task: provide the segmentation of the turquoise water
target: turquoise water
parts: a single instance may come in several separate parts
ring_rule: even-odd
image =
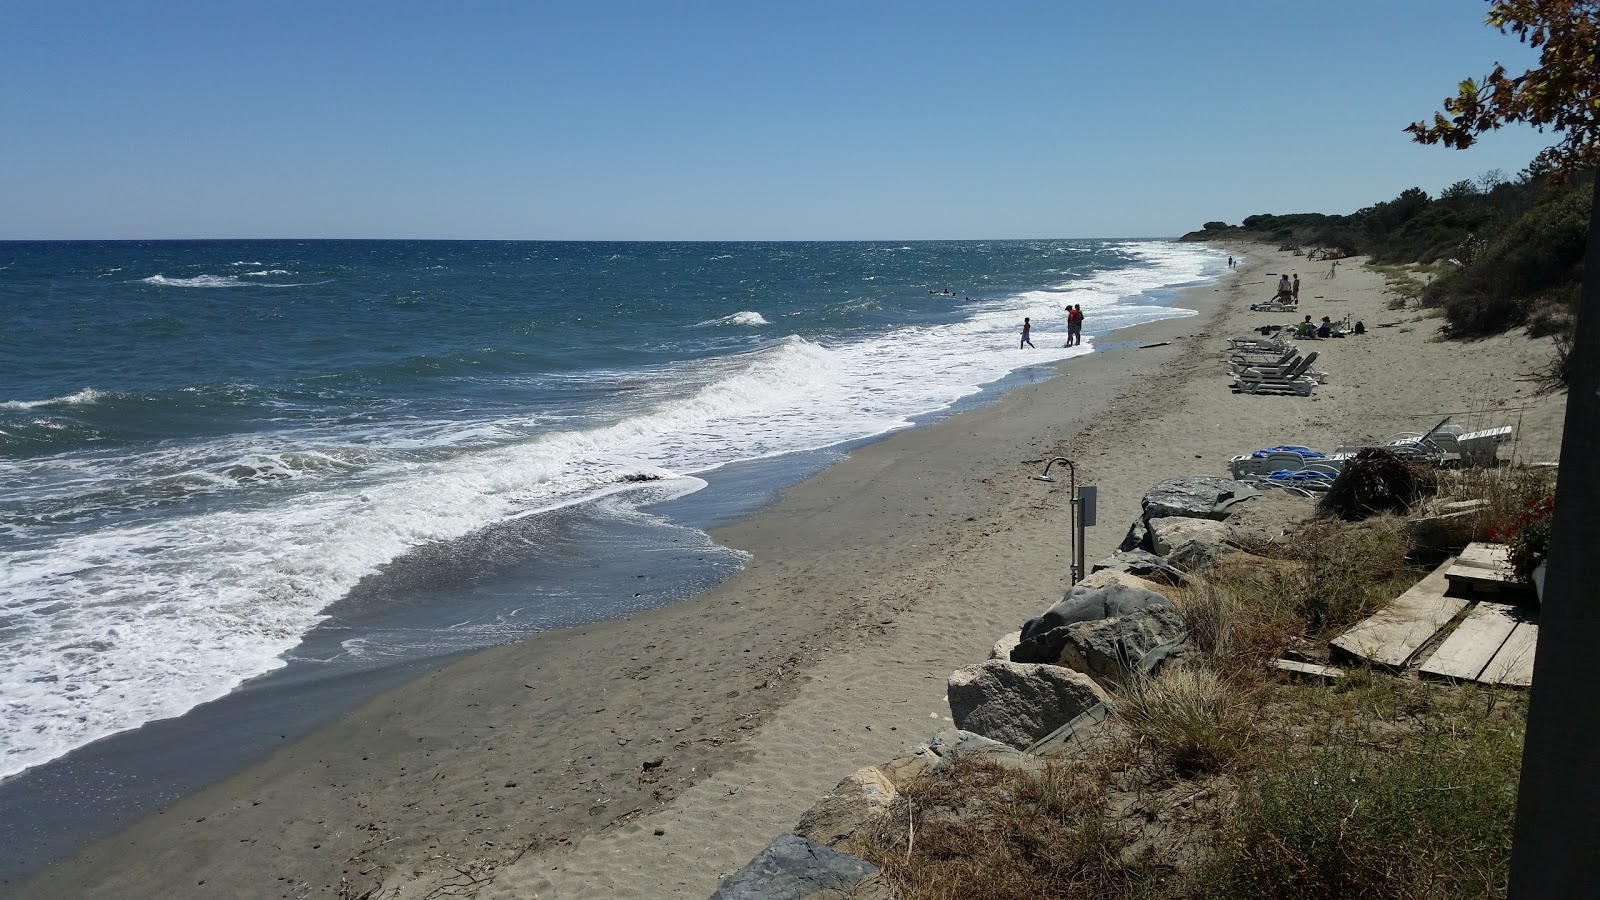
[[[721,467],[838,445],[907,427],[1023,367],[1092,351],[1094,337],[1117,327],[1183,313],[1166,306],[1172,289],[1220,274],[1222,256],[1204,248],[1148,240],[899,243],[605,243],[272,241],[0,243],[0,685],[8,712],[0,724],[0,779],[107,736],[181,714],[299,658],[329,665],[461,650],[657,603],[574,562],[610,553],[560,508],[665,533],[719,574],[739,561],[692,528],[640,511],[639,504],[698,491]],[[377,592],[387,577],[510,532],[509,552],[542,567],[517,599],[500,598],[455,625],[450,608],[428,611],[430,627],[348,634],[312,655],[301,643],[343,603],[424,609],[438,597]],[[1065,349],[1064,304],[1084,306],[1086,344]],[[1035,350],[1017,350],[1022,317],[1032,317]]]

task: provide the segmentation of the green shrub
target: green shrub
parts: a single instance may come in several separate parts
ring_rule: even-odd
[[[1244,783],[1240,801],[1211,858],[1197,874],[1201,896],[1270,900],[1288,897],[1322,900],[1398,900],[1503,897],[1508,872],[1523,729],[1503,724],[1491,725],[1487,717],[1477,723],[1447,722],[1399,740],[1398,746],[1375,749],[1353,737],[1306,752],[1280,754]]]

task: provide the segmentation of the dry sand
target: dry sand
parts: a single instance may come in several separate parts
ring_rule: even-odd
[[[1229,456],[1281,442],[1328,448],[1350,439],[1426,428],[1448,413],[1465,426],[1518,425],[1520,459],[1556,459],[1565,395],[1539,396],[1530,375],[1547,362],[1549,344],[1514,335],[1464,345],[1434,340],[1439,320],[1388,308],[1382,278],[1349,260],[1327,279],[1328,265],[1257,246],[1233,247],[1246,253],[1244,267],[1178,300],[1200,315],[1141,326],[1103,340],[1170,344],[1095,353],[989,406],[870,444],[787,493],[760,515],[714,536],[752,554],[748,568],[713,591],[653,612],[483,651],[396,689],[230,779],[195,794],[50,868],[16,897],[337,897],[345,880],[356,895],[382,881],[384,898],[438,896],[445,884],[475,885],[478,898],[703,898],[843,777],[883,760],[948,723],[944,678],[959,666],[984,659],[993,641],[1060,597],[1066,583],[1066,487],[1029,480],[1049,454],[1075,458],[1081,480],[1100,487],[1100,525],[1090,531],[1089,560],[1115,549],[1149,484],[1176,474],[1225,474]],[[1233,395],[1219,358],[1228,336],[1297,317],[1247,311],[1248,302],[1266,298],[1282,270],[1302,275],[1301,312],[1364,320],[1367,336],[1312,344],[1331,379],[1310,398]]]

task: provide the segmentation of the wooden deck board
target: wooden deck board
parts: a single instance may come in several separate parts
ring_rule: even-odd
[[[1525,591],[1529,586],[1516,579],[1510,566],[1505,545],[1474,542],[1468,545],[1447,574],[1450,581],[1469,591],[1497,592],[1502,591]]]
[[[1518,625],[1480,675],[1479,680],[1489,684],[1499,684],[1523,687],[1531,686],[1538,631],[1538,625],[1531,621],[1522,621]]]
[[[1386,607],[1333,640],[1332,646],[1353,657],[1378,665],[1402,669],[1420,648],[1467,606],[1468,600],[1444,596],[1448,585],[1446,574],[1455,561],[1452,557]]]
[[[1345,677],[1346,673],[1342,668],[1281,658],[1273,661],[1272,666],[1282,671],[1302,677],[1319,679],[1328,682],[1333,682]]]
[[[1519,624],[1513,608],[1504,604],[1490,603],[1477,603],[1469,612],[1461,624],[1419,669],[1423,674],[1459,680],[1477,680]]]

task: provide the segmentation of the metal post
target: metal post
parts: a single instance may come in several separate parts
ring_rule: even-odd
[[[1076,472],[1074,462],[1064,457],[1053,457],[1047,462],[1043,471],[1033,476],[1033,479],[1052,483],[1056,480],[1049,475],[1050,468],[1057,462],[1063,463],[1069,468],[1069,509],[1070,513],[1069,532],[1069,588],[1079,582],[1084,574],[1084,529],[1087,524],[1076,481]]]

